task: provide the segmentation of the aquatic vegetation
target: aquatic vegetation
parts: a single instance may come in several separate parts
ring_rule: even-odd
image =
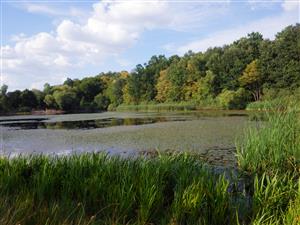
[[[300,223],[300,210],[299,206],[300,186],[300,132],[299,115],[295,110],[287,111],[266,113],[267,122],[256,128],[252,127],[247,130],[245,140],[237,145],[237,157],[238,163],[241,169],[254,177],[253,185],[252,212],[253,216],[251,220],[251,224],[290,224],[295,225]]]
[[[3,143],[2,150],[8,154],[12,152],[16,154],[25,153],[37,153],[50,154],[55,153],[60,154],[61,152],[108,151],[113,154],[127,152],[130,154],[137,151],[151,150],[158,149],[162,151],[170,149],[181,151],[189,150],[204,153],[207,149],[211,150],[208,154],[209,160],[218,157],[220,162],[223,160],[222,155],[229,162],[234,162],[234,152],[226,150],[234,148],[235,137],[241,134],[243,130],[248,126],[247,117],[243,112],[236,111],[232,112],[223,111],[219,112],[211,111],[206,112],[187,112],[147,113],[135,113],[111,112],[99,114],[82,114],[53,116],[45,122],[55,125],[64,121],[76,126],[79,120],[80,125],[87,125],[82,129],[68,129],[64,126],[58,129],[22,129],[15,127],[0,127],[3,131]],[[87,129],[91,120],[99,121],[99,126],[109,126],[107,127],[92,129]],[[143,125],[133,125],[135,122],[143,121],[149,124]],[[123,118],[123,120],[118,120],[113,118]],[[120,125],[118,122],[125,123]],[[24,116],[23,119],[29,119]],[[214,149],[222,149],[217,151]],[[15,126],[18,126],[17,121]]]
[[[152,103],[147,104],[143,104],[133,105],[135,104],[129,105],[123,104],[119,105],[116,109],[118,111],[163,111],[188,111],[195,110],[197,109],[197,105],[194,103],[184,102],[180,102],[182,103],[156,103],[150,104]]]
[[[229,183],[224,176],[215,173],[193,156],[185,153],[162,155],[152,158],[146,158],[142,157],[132,158],[111,157],[106,154],[87,154],[53,158],[45,156],[20,157],[12,159],[2,158],[0,162],[0,224],[69,224],[73,223],[80,224],[158,224],[172,222],[179,224],[187,220],[189,224],[220,224],[220,221],[231,221],[235,216],[235,209],[228,201],[232,193],[227,191]]]
[[[284,111],[284,112],[271,113],[267,115],[267,121],[265,124],[258,127],[250,127],[247,131],[244,140],[237,144],[237,157],[239,166],[243,169],[250,172],[256,172],[258,173],[280,171],[281,173],[292,172],[300,172],[300,127],[298,115],[295,111],[289,112]]]

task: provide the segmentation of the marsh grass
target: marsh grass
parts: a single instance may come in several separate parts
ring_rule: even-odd
[[[252,127],[247,130],[244,141],[237,144],[237,158],[239,167],[250,176],[254,177],[253,188],[251,220],[251,224],[274,224],[296,225],[300,224],[300,145],[300,134],[299,113],[295,110],[286,110],[284,111],[278,111],[266,112],[266,121],[258,127]]]
[[[299,96],[297,93],[297,95],[289,96],[282,97],[265,100],[260,101],[252,102],[247,105],[246,110],[265,111],[275,111],[273,110],[280,111],[281,111],[291,110],[300,112],[300,107]]]
[[[152,111],[156,112],[165,111],[188,111],[195,110],[197,109],[197,105],[193,103],[183,102],[179,103],[153,103],[134,105],[127,105],[123,104],[118,106],[116,109],[118,111]]]
[[[300,135],[299,114],[294,111],[286,112],[288,111],[278,112],[273,112],[267,113],[266,120],[268,120],[257,127],[251,127],[247,130],[243,141],[237,144],[237,158],[239,166],[243,169],[251,173],[261,173],[265,172],[274,173],[275,171],[283,173],[290,172],[300,172]]]
[[[153,158],[131,158],[111,157],[105,154],[85,154],[66,157],[54,158],[43,156],[17,157],[13,159],[1,158],[0,163],[0,224],[138,224],[203,224],[218,224],[222,221],[228,223],[235,217],[235,207],[229,203],[231,193],[227,191],[228,187],[228,182],[223,175],[217,175],[197,159],[187,154],[163,155]]]
[[[230,175],[217,172],[209,166],[202,163],[195,155],[184,153],[170,153],[148,158],[144,157],[125,158],[103,154],[90,154],[76,155],[65,157],[53,157],[41,156],[19,157],[11,159],[5,158],[0,159],[0,224],[31,224],[64,224],[68,225],[73,224],[85,225],[92,224],[206,224],[297,224],[299,212],[300,181],[296,182],[297,176],[290,174],[283,175],[277,174],[271,176],[266,173],[254,176],[250,189],[245,187],[239,187],[239,180],[233,180]]]

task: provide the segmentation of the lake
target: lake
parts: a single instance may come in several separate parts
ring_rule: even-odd
[[[42,153],[44,154],[67,155],[66,154],[96,151],[105,151],[111,154],[132,155],[138,153],[142,154],[150,151],[157,150],[164,151],[168,150],[183,151],[193,151],[202,154],[208,161],[232,164],[234,160],[234,151],[235,141],[241,137],[246,127],[257,122],[250,122],[247,113],[243,111],[207,111],[187,112],[143,112],[110,112],[86,114],[47,115],[39,116],[27,115],[29,116],[18,116],[0,117],[1,137],[1,150],[2,154],[14,156],[20,154]]]

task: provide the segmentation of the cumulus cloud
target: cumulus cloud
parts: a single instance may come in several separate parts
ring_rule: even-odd
[[[35,1],[28,2],[24,1],[26,2],[19,2],[16,4],[14,4],[15,7],[23,9],[28,12],[31,13],[45,15],[57,17],[57,16],[62,17],[84,17],[87,12],[84,11],[75,7],[67,7],[64,5],[60,5],[64,2],[62,1],[61,3],[57,1],[53,3],[45,1],[45,2],[40,1],[34,2]]]
[[[41,85],[47,81],[55,83],[61,82],[61,78],[65,77],[66,73],[82,67],[87,64],[99,63],[106,57],[118,54],[131,45],[137,40],[141,32],[145,29],[150,29],[170,23],[170,18],[165,17],[162,21],[159,21],[160,15],[167,7],[166,3],[134,4],[130,2],[123,2],[119,3],[98,3],[93,5],[93,10],[91,15],[84,24],[76,23],[70,20],[64,20],[59,24],[54,32],[48,33],[42,32],[27,38],[24,34],[14,36],[15,46],[1,46],[3,65],[2,81],[8,84],[11,89],[29,87]],[[46,6],[38,5],[31,5],[27,10],[54,14],[60,12],[56,12]]]
[[[104,1],[93,4],[92,9],[87,19],[83,22],[78,22],[69,18],[61,20],[57,25],[54,31],[48,32],[42,32],[29,37],[23,34],[15,35],[12,40],[16,41],[14,45],[1,46],[3,65],[3,69],[2,80],[12,89],[36,86],[42,87],[44,82],[58,83],[67,76],[65,74],[71,74],[75,71],[80,71],[84,66],[100,64],[108,58],[115,57],[116,61],[123,65],[125,64],[119,60],[119,55],[125,50],[134,45],[141,35],[143,31],[161,28],[166,29],[183,30],[196,24],[200,24],[200,20],[207,19],[217,11],[215,10],[204,10],[209,8],[210,4],[182,4],[180,3],[172,4],[168,1],[158,1],[141,2],[133,1]],[[26,4],[26,11],[34,13],[41,13],[51,15],[63,15],[66,13],[47,5],[31,3],[33,4]],[[222,10],[222,3],[218,9],[220,14]]]

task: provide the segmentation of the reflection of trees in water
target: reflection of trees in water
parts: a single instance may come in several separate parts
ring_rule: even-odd
[[[138,118],[125,118],[123,124],[124,125],[138,125],[138,121],[139,123]]]
[[[168,117],[162,116],[160,117],[153,117],[131,118],[110,118],[94,120],[71,121],[44,122],[40,121],[30,122],[21,122],[6,124],[4,126],[14,127],[22,129],[85,129],[102,128],[114,126],[128,125],[137,125],[150,124],[159,122],[176,121],[183,121],[191,119],[187,117]]]
[[[111,121],[110,126],[117,126],[122,124],[122,119],[118,118],[112,118]]]

